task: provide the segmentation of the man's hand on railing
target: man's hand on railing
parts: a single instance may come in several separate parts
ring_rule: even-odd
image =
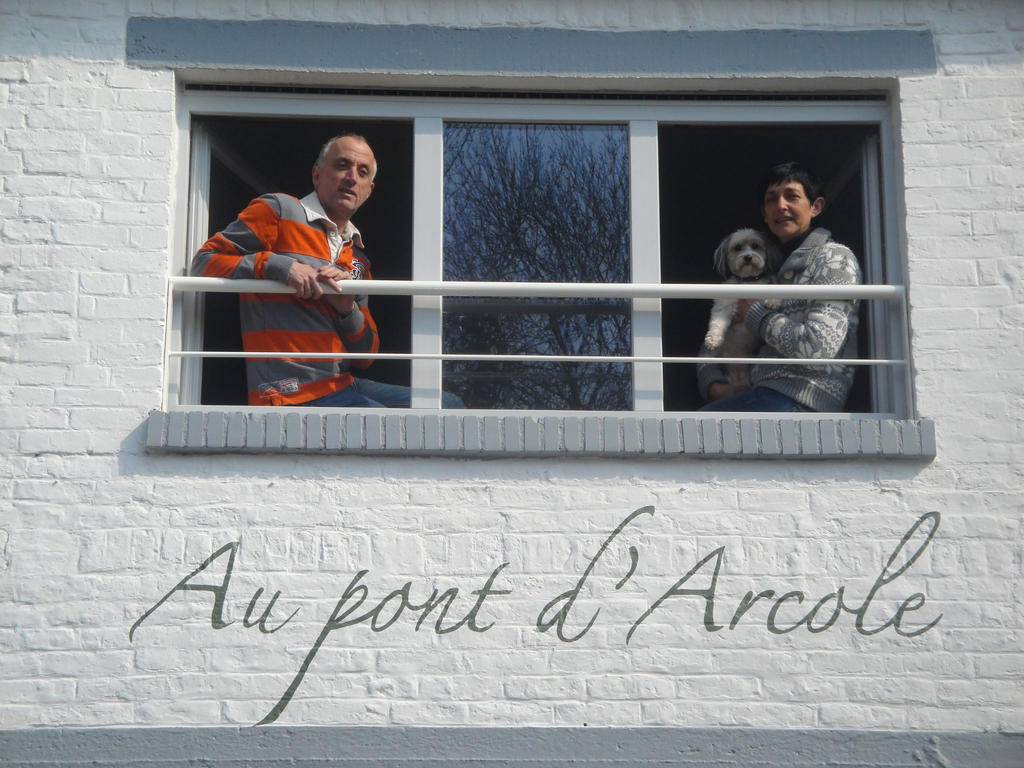
[[[312,300],[319,299],[323,294],[318,271],[302,262],[294,261],[287,275],[287,284],[294,288],[297,298]]]
[[[354,308],[354,296],[338,295],[333,291],[324,291],[324,284],[334,288],[337,281],[351,279],[351,273],[334,265],[325,265],[318,270],[299,261],[295,261],[292,265],[287,276],[287,284],[295,290],[295,295],[299,298],[311,300],[325,299],[340,315],[348,315]]]
[[[353,279],[351,273],[334,265],[325,265],[318,270],[317,277],[319,282],[328,284],[334,287],[334,282]],[[324,294],[324,298],[340,315],[345,316],[352,312],[355,306],[355,298],[351,295],[345,295],[328,292]]]

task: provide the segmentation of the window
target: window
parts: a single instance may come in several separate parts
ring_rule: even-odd
[[[444,128],[444,279],[458,281],[570,283],[629,282],[630,258],[628,132],[623,125],[510,124],[450,122]],[[630,356],[631,348],[630,306],[626,299],[491,298],[445,298],[442,328],[444,352],[457,354],[546,355],[568,356],[595,355]],[[469,407],[518,409],[623,411],[632,409],[632,380],[626,363],[517,362],[458,361],[442,365],[443,387],[458,394]]]
[[[715,283],[710,257],[722,236],[737,227],[759,225],[754,191],[760,171],[772,163],[799,157],[825,179],[828,208],[818,221],[858,254],[866,284],[903,286],[891,200],[894,187],[890,113],[884,96],[799,100],[666,98],[534,98],[528,95],[433,96],[425,93],[232,93],[187,86],[182,107],[190,154],[189,236],[176,271],[183,274],[189,257],[207,236],[225,226],[253,196],[270,190],[306,195],[314,152],[328,136],[351,129],[368,137],[381,165],[374,194],[354,218],[366,238],[377,280],[458,281],[650,285]],[[456,392],[483,419],[517,413],[652,414],[692,412],[699,406],[693,362],[706,326],[710,299],[647,296],[442,296],[408,292],[370,297],[385,353],[369,369],[374,379],[413,386],[413,411],[437,411],[442,389]],[[247,412],[234,294],[176,292],[172,322],[185,355],[171,355],[168,367],[167,411],[233,407]],[[858,367],[850,412],[905,420],[912,412],[907,355],[906,310],[902,300],[861,301],[860,357],[891,362]],[[198,351],[222,353],[199,361]]]

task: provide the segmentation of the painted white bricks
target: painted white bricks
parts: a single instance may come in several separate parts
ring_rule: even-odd
[[[132,2],[3,4],[0,8],[0,438],[6,471],[0,477],[0,720],[4,727],[253,724],[278,701],[355,573],[367,568],[365,612],[406,583],[411,604],[458,587],[446,623],[463,618],[492,570],[508,561],[477,621],[493,629],[434,634],[435,612],[417,629],[411,608],[380,633],[365,623],[331,633],[280,722],[299,724],[650,725],[989,730],[1024,728],[1022,578],[1022,284],[1024,137],[1020,133],[1024,15],[1016,3],[707,2],[339,3]],[[864,28],[913,26],[935,34],[939,72],[902,80],[892,94],[899,112],[905,236],[919,411],[936,421],[938,456],[930,464],[595,460],[466,460],[266,455],[156,456],[143,452],[145,415],[159,406],[165,297],[178,189],[174,74],[124,66],[124,32],[128,15],[600,29]],[[920,514],[941,511],[940,533],[902,581],[886,587],[871,615],[878,624],[913,592],[928,596],[907,627],[943,614],[937,628],[917,638],[857,635],[848,612],[826,633],[770,634],[762,601],[731,630],[706,631],[699,598],[673,597],[624,641],[633,621],[704,556],[724,546],[714,618],[725,626],[747,590],[804,591],[804,608],[840,585],[857,605],[900,538]],[[657,512],[622,534],[638,551],[637,571],[617,589],[631,562],[628,547],[612,547],[583,588],[565,633],[579,632],[599,607],[593,630],[571,644],[536,628],[544,603],[573,588],[607,536],[628,513],[649,503]],[[221,630],[211,629],[211,592],[177,593],[128,639],[131,624],[219,547],[240,540]],[[273,635],[242,625],[249,602],[259,588],[254,620],[280,589],[268,625],[297,617]],[[224,574],[224,557],[200,579],[215,585]],[[398,611],[395,597],[377,625]]]

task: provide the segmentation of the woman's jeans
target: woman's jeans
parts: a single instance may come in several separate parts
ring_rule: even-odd
[[[702,407],[700,411],[795,412],[813,412],[811,409],[796,401],[786,395],[769,388],[758,386],[746,391],[733,394],[714,401]]]

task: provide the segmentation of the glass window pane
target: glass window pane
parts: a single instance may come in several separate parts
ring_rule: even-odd
[[[630,282],[629,181],[628,135],[625,126],[447,123],[444,138],[444,279],[457,281]],[[447,298],[444,302],[443,348],[448,354],[627,355],[631,353],[630,303],[627,299]],[[632,406],[632,377],[629,365],[620,363],[581,363],[454,361],[444,364],[444,389],[459,394],[470,408],[598,410],[629,410]]]

